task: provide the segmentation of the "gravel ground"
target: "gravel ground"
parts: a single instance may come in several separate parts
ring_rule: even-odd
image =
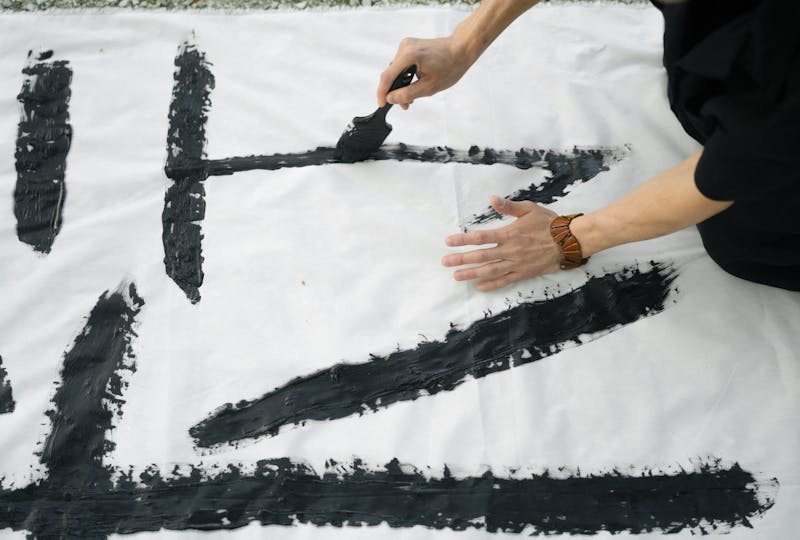
[[[108,7],[134,9],[166,9],[173,10],[196,9],[309,9],[316,8],[405,5],[439,5],[443,4],[472,5],[477,4],[481,0],[284,0],[0,0],[0,11],[38,11],[56,8],[60,9],[79,8],[104,8]],[[609,0],[616,3],[632,4],[647,3],[649,0]],[[591,0],[554,0],[558,2],[581,1],[593,1]]]

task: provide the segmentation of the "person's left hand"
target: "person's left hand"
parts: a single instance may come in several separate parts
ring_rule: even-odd
[[[512,223],[498,229],[474,231],[449,236],[445,240],[446,245],[453,247],[492,244],[497,246],[459,253],[449,254],[443,257],[442,264],[447,267],[455,267],[470,264],[482,264],[475,267],[458,269],[453,273],[456,281],[479,280],[475,287],[480,291],[488,291],[500,288],[517,281],[550,273],[559,269],[561,250],[553,240],[550,231],[550,224],[557,214],[530,201],[517,202],[494,196],[490,199],[492,206],[498,213],[518,218]]]

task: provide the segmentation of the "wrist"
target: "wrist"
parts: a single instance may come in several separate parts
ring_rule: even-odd
[[[606,248],[603,243],[599,228],[596,224],[597,220],[594,214],[582,215],[573,219],[570,224],[570,232],[578,241],[581,247],[582,257],[587,258]]]
[[[484,52],[485,47],[481,48],[481,40],[475,35],[475,27],[464,21],[457,26],[450,38],[449,43],[452,56],[467,67],[471,66],[480,56]]]

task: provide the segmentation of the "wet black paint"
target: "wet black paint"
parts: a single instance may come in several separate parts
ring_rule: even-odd
[[[102,456],[114,447],[106,438],[106,432],[110,430],[115,412],[122,404],[123,381],[121,371],[133,369],[132,339],[135,335],[133,325],[144,302],[138,295],[134,284],[120,286],[120,291],[103,293],[90,313],[84,328],[64,357],[61,383],[53,398],[53,409],[47,412],[51,421],[52,429],[44,444],[40,461],[48,467],[48,484],[58,486],[63,496],[73,495],[78,497],[87,490],[108,490],[112,484],[107,471],[102,464]]]
[[[561,153],[550,151],[536,151],[539,165],[550,173],[540,185],[532,184],[527,188],[514,192],[506,197],[518,201],[527,200],[541,204],[549,204],[566,196],[567,192],[573,185],[587,182],[602,172],[609,170],[610,164],[624,157],[624,151],[617,149],[580,149],[576,147],[569,153]],[[474,216],[469,220],[469,224],[474,225],[488,222],[501,217],[495,210],[489,207],[485,212]]]
[[[301,424],[309,420],[326,421],[377,410],[395,403],[452,390],[470,378],[479,378],[555,354],[567,346],[612,331],[648,315],[662,311],[675,273],[670,265],[653,264],[649,270],[630,269],[589,279],[585,285],[566,294],[550,299],[520,304],[504,312],[477,321],[464,330],[452,329],[442,341],[423,342],[413,349],[401,350],[384,357],[372,356],[368,362],[349,364],[341,363],[307,376],[299,377],[255,400],[224,405],[189,431],[199,447],[207,447],[255,437],[276,435],[283,426]]]
[[[102,462],[114,446],[108,438],[114,417],[122,414],[124,373],[135,371],[132,343],[137,318],[144,303],[133,285],[123,285],[118,291],[101,295],[78,337],[65,355],[60,382],[54,396],[50,432],[43,446],[41,462],[47,466],[47,477],[25,487],[0,489],[0,528],[27,532],[32,539],[104,539],[115,533],[127,534],[164,529],[209,531],[238,528],[258,520],[263,525],[291,525],[297,522],[336,527],[386,524],[396,528],[421,526],[432,529],[503,531],[511,532],[593,534],[603,531],[630,533],[727,530],[733,527],[746,526],[773,506],[778,480],[761,480],[734,463],[726,466],[716,459],[699,462],[693,470],[627,472],[613,471],[585,476],[560,468],[556,474],[517,474],[505,477],[489,471],[473,476],[453,476],[445,466],[444,475],[391,461],[383,467],[372,468],[357,460],[347,465],[330,462],[322,474],[287,458],[259,461],[252,468],[237,463],[203,472],[194,464],[164,472],[153,466],[136,476],[127,467],[115,468]]]
[[[352,163],[365,160],[376,150],[380,147],[392,130],[392,126],[386,122],[386,115],[393,105],[389,102],[371,114],[363,117],[355,117],[347,127],[337,143],[336,148],[336,158],[343,163]],[[417,69],[416,65],[411,65],[398,75],[390,86],[389,92],[408,86],[412,81]]]
[[[2,356],[0,356],[0,414],[4,414],[13,412],[15,408],[15,402],[13,398],[12,388],[9,380],[7,379],[8,375],[7,371],[3,368],[2,361]]]
[[[183,43],[175,60],[174,86],[169,113],[169,127],[167,137],[167,160],[164,173],[173,182],[167,189],[162,217],[162,236],[166,272],[185,293],[193,304],[200,300],[199,289],[203,281],[201,241],[203,237],[200,224],[205,214],[205,192],[203,184],[207,177],[206,169],[203,165],[206,115],[210,102],[210,92],[214,86],[214,79],[204,55],[191,44]]]
[[[65,172],[67,155],[70,149],[72,134],[68,108],[71,92],[70,88],[72,73],[67,61],[41,62],[52,57],[53,51],[47,51],[35,57],[31,51],[28,55],[28,65],[21,71],[25,76],[21,90],[17,98],[21,105],[21,116],[18,128],[15,154],[17,178],[14,194],[14,211],[17,221],[17,233],[19,240],[32,246],[38,252],[49,253],[62,225],[62,212],[66,195]]]
[[[552,174],[541,186],[511,194],[519,200],[526,198],[544,204],[553,202],[566,194],[566,190],[574,183],[587,181],[608,168],[609,163],[618,158],[620,151],[615,149],[574,149],[570,152],[560,153],[554,151],[525,148],[517,150],[498,150],[473,146],[467,150],[455,149],[446,146],[424,147],[399,143],[380,147],[366,159],[373,161],[413,161],[427,163],[454,163],[478,165],[506,165],[525,170],[535,167],[547,169]],[[208,176],[226,175],[249,170],[273,170],[340,163],[335,156],[337,150],[332,147],[319,147],[305,152],[237,157],[209,160],[197,160],[188,165],[193,168],[205,165]]]
[[[106,538],[113,533],[126,534],[164,529],[209,531],[240,528],[258,520],[262,526],[307,523],[319,526],[373,526],[385,523],[392,528],[422,527],[438,529],[544,534],[648,533],[652,532],[676,533],[687,529],[700,532],[724,531],[737,526],[748,526],[773,506],[776,481],[760,481],[736,464],[724,468],[714,461],[700,464],[697,470],[663,474],[652,470],[634,477],[616,472],[595,475],[556,477],[546,473],[517,478],[499,477],[488,471],[479,476],[455,477],[448,471],[436,478],[393,460],[382,468],[371,469],[358,462],[344,466],[332,464],[320,475],[305,465],[283,459],[259,461],[253,472],[244,472],[235,464],[206,474],[194,467],[189,474],[162,473],[154,467],[135,478],[123,476],[111,490],[88,491],[69,499],[55,486],[36,485],[19,491],[0,491],[0,527],[32,531],[39,538]]]
[[[515,200],[527,199],[546,205],[564,196],[573,184],[587,181],[609,168],[609,164],[619,159],[625,152],[617,148],[576,149],[566,152],[528,148],[516,150],[499,150],[474,146],[466,150],[444,146],[426,147],[402,144],[384,145],[368,155],[344,155],[334,147],[323,147],[295,153],[255,155],[215,159],[205,159],[205,125],[210,104],[210,93],[216,84],[208,60],[194,45],[183,43],[175,60],[175,80],[169,114],[170,123],[167,139],[166,175],[172,182],[166,194],[162,217],[166,272],[195,304],[200,300],[200,290],[203,280],[201,223],[205,214],[205,193],[203,184],[208,177],[227,175],[250,170],[268,170],[349,163],[356,160],[381,161],[387,160],[432,163],[458,163],[478,165],[509,165],[520,169],[541,168],[551,172],[544,182],[508,195]],[[472,217],[470,224],[482,223],[500,217],[490,209],[486,213]]]

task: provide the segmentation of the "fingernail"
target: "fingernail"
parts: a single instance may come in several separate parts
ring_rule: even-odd
[[[395,96],[391,95],[387,97],[387,102],[391,104],[396,104],[396,100]]]

